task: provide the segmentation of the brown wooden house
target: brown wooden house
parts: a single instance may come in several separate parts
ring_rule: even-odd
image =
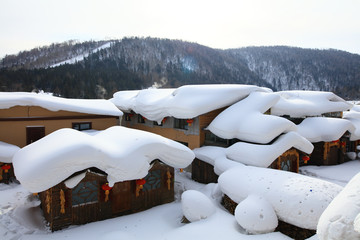
[[[120,182],[115,183],[111,189],[107,183],[107,175],[103,172],[94,168],[86,170],[84,178],[75,186],[71,188],[66,186],[66,180],[47,190],[39,193],[42,210],[51,230],[55,231],[71,225],[79,225],[142,211],[155,206],[171,202],[174,200],[174,169],[171,167],[159,161],[155,161],[147,176],[143,179]],[[73,174],[78,175],[79,173]]]
[[[38,94],[26,93],[0,93],[0,141],[17,146],[21,148],[40,139],[45,136],[61,128],[71,128],[79,130],[86,130],[90,129],[103,130],[112,126],[119,125],[119,118],[123,114],[112,103],[106,100],[90,100],[66,99]],[[9,172],[9,179],[13,177],[12,163],[7,163],[10,167]],[[0,161],[2,167],[5,164]]]

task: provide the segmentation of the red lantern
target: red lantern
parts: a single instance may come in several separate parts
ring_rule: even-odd
[[[310,157],[308,156],[303,156],[302,159],[303,160],[306,165],[307,163],[310,159]]]
[[[109,191],[113,188],[109,186],[108,183],[106,183],[102,185],[102,188],[105,192],[105,201],[106,203],[109,199]]]
[[[164,119],[163,117],[162,123],[164,124],[167,119],[166,116]]]
[[[5,173],[9,173],[8,172],[11,167],[10,165],[6,164],[2,166],[1,167],[3,171],[4,169]]]
[[[194,120],[192,119],[187,119],[186,122],[187,122],[189,126],[191,126]]]
[[[346,142],[341,142],[341,146],[344,147],[346,146]]]
[[[138,185],[143,186],[146,182],[146,180],[144,179],[140,179],[136,180],[136,185]]]
[[[102,185],[102,189],[105,191],[108,191],[112,189],[113,188],[109,186],[108,183],[106,183]]]
[[[338,140],[335,140],[331,142],[335,143],[338,143],[340,141]]]
[[[130,113],[127,115],[131,118],[135,115],[131,113]]]

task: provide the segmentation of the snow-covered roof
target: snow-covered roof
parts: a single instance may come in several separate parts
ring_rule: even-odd
[[[279,137],[274,143],[267,145],[251,144],[243,142],[239,142],[234,144],[226,149],[226,154],[229,159],[248,165],[260,167],[267,167],[271,165],[274,160],[288,150],[293,147],[308,154],[312,153],[314,146],[310,142],[301,136],[296,132],[290,132]]]
[[[357,221],[359,221],[360,207],[359,203],[360,201],[360,173],[357,173],[344,188],[335,198],[329,205],[323,213],[320,218],[317,227],[317,232],[319,240],[338,239],[347,240],[360,239],[360,234]]]
[[[141,178],[146,176],[153,160],[158,159],[171,166],[179,168],[183,168],[189,165],[192,161],[194,157],[194,153],[189,149],[181,144],[155,134],[138,130],[115,126],[100,132],[94,136],[71,129],[61,129],[52,133],[37,141],[23,148],[16,153],[13,159],[15,174],[23,186],[32,192],[41,192],[59,183],[75,173],[93,167],[95,167],[107,173],[107,179],[111,186],[116,182]]]
[[[280,220],[302,228],[311,229],[316,229],[319,218],[328,205],[343,188],[339,185],[322,180],[290,172],[265,168],[245,166],[232,168],[220,175],[218,182],[221,191],[227,195],[235,202],[239,203],[252,194],[261,196],[270,203]]]
[[[271,165],[274,160],[289,149],[294,147],[306,153],[310,154],[313,150],[314,146],[307,140],[301,136],[296,132],[290,132],[281,136],[273,143],[269,145],[252,144],[243,142],[238,142],[227,148],[215,147],[208,146],[199,148],[193,150],[197,158],[206,162],[214,166],[215,172],[221,173],[224,170],[228,169],[228,167],[235,166],[234,164],[229,165],[228,161],[234,161],[243,164],[265,168]]]
[[[343,112],[343,118],[351,122],[355,127],[355,131],[353,132],[351,132],[350,139],[352,141],[359,140],[360,138],[360,110],[359,106],[355,105],[354,106],[350,111],[347,111]]]
[[[21,149],[18,146],[10,144],[0,141],[0,162],[7,163],[11,163],[12,161],[12,159],[15,153]]]
[[[352,105],[333,93],[332,92],[312,91],[281,91],[275,93],[282,97],[277,103],[271,110],[271,114],[279,116],[288,115],[291,117],[319,116],[325,113],[346,111],[350,109]]]
[[[351,133],[355,132],[355,126],[349,121],[345,119],[338,118],[316,117],[310,117],[312,118],[307,118],[303,120],[301,124],[298,125],[298,133],[313,143],[322,141],[326,142],[335,141],[341,137],[348,131]]]
[[[16,106],[38,106],[47,109],[51,111],[57,111],[61,110],[68,111],[91,114],[107,115],[114,116],[122,116],[122,112],[112,103],[108,100],[98,99],[69,99],[58,97],[53,96],[48,94],[42,94],[23,92],[0,92],[0,109],[7,109]]]
[[[279,96],[273,93],[256,92],[252,92],[248,97],[233,105],[226,109],[215,118],[207,128],[209,130],[217,136],[226,139],[236,138],[245,141],[264,144],[268,143],[281,134],[285,132],[296,131],[296,125],[290,121],[284,118],[265,114],[264,113],[278,102],[280,98]]]
[[[159,122],[165,117],[174,117],[182,119],[193,118],[216,109],[228,106],[244,98],[254,91],[271,92],[270,89],[260,87],[252,85],[225,84],[213,85],[188,85],[180,87],[176,89],[149,89],[129,91],[120,91],[114,94],[114,96],[111,100],[117,107],[123,111],[129,111],[131,110],[145,117],[150,120]]]

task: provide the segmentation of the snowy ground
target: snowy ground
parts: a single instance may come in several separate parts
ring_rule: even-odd
[[[0,183],[0,239],[37,239],[82,239],[93,240],[103,239],[107,240],[118,239],[167,239],[171,240],[182,239],[206,239],[213,240],[217,239],[258,240],[273,239],[271,240],[290,239],[286,236],[277,232],[269,234],[257,235],[246,235],[245,231],[237,224],[235,217],[227,212],[220,204],[220,195],[217,189],[217,184],[200,184],[190,180],[190,174],[185,172],[181,173],[178,172],[176,176],[176,201],[172,203],[156,207],[140,213],[130,215],[88,224],[81,226],[72,226],[66,229],[52,233],[47,228],[38,206],[39,202],[26,190],[21,185],[15,184],[6,185]],[[216,213],[207,219],[188,224],[181,223],[182,215],[180,196],[183,190],[196,189],[211,198],[216,207]],[[310,166],[302,167],[300,171],[304,174],[325,179],[344,186],[354,175],[360,171],[360,161],[356,160],[337,166],[320,167]],[[318,240],[316,236],[310,240]]]

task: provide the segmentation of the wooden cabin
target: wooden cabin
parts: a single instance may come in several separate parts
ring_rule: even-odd
[[[293,172],[298,173],[299,171],[299,162],[304,161],[303,158],[308,156],[306,154],[294,148],[291,148],[285,152],[276,159],[274,161],[268,168],[276,169]],[[192,164],[192,179],[198,182],[206,184],[211,183],[217,183],[218,177],[214,170],[214,166],[208,163],[197,158],[195,158]]]
[[[75,186],[71,188],[67,187],[67,183],[72,177],[38,194],[41,202],[41,207],[45,218],[48,223],[51,230],[54,231],[73,225],[79,225],[142,211],[152,207],[174,201],[174,169],[156,159],[148,174],[144,179],[133,180],[115,183],[113,187],[109,187],[105,173],[95,168],[89,169],[85,171],[85,177]],[[78,175],[78,172],[72,176]]]
[[[156,122],[148,120],[139,114],[133,112],[129,113],[124,113],[124,116],[121,125],[126,127],[131,128],[142,130],[160,135],[178,142],[182,143],[192,149],[200,147],[204,145],[206,137],[206,131],[204,130],[218,114],[222,112],[225,108],[221,108],[201,115],[191,119],[180,119],[172,117],[165,117],[160,125]]]
[[[104,100],[88,100],[66,99],[49,96],[41,96],[40,94],[22,93],[2,93],[0,96],[0,141],[17,146],[21,148],[36,141],[49,134],[61,128],[71,128],[79,130],[87,130],[91,129],[102,130],[106,129],[112,126],[119,125],[119,118],[123,113],[115,107],[111,102]],[[13,171],[11,162],[6,164],[0,161],[1,182],[7,182],[15,177]],[[11,169],[3,169],[9,167]]]
[[[314,149],[311,155],[310,154],[310,159],[308,163],[308,165],[315,165],[319,166],[324,165],[335,165],[343,163],[346,161],[345,155],[346,147],[346,142],[343,140],[335,140],[337,141],[327,142],[321,142],[313,143],[314,147]]]

